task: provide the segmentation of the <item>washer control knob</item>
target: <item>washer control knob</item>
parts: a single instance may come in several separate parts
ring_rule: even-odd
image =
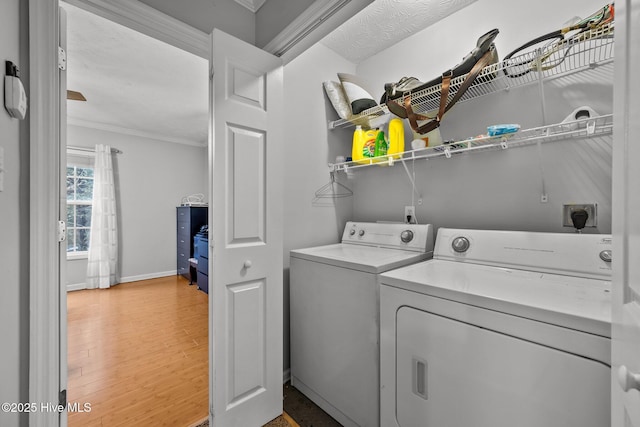
[[[466,252],[469,248],[470,244],[469,240],[465,237],[457,237],[453,240],[452,245],[452,247],[455,252],[460,253]]]
[[[356,230],[355,229],[351,229],[349,232],[350,237],[351,236],[354,236],[356,232]]]
[[[359,233],[358,233],[360,237],[364,236],[365,232],[362,228],[360,231],[359,229]]]
[[[408,243],[412,241],[414,237],[414,235],[413,231],[409,230],[406,230],[402,231],[400,236],[403,243]]]
[[[599,255],[601,260],[602,260],[608,263],[612,262],[612,251],[610,250],[602,250]]]

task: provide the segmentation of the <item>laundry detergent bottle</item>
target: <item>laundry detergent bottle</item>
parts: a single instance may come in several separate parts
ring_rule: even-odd
[[[359,163],[363,163],[362,161],[363,157],[364,137],[364,131],[360,125],[357,125],[355,130],[353,134],[352,153],[352,161]]]
[[[378,129],[377,132],[375,143],[375,154],[374,152],[375,157],[384,156],[386,156],[388,151],[388,143],[382,130]]]
[[[370,130],[364,131],[361,126],[357,125],[353,135],[352,156],[352,160],[357,163],[364,164],[369,163],[371,158],[373,158],[375,154],[375,142],[377,134],[375,130]]]
[[[403,120],[395,118],[390,120],[388,128],[389,139],[388,152],[389,155],[398,154],[392,157],[395,159],[399,159],[401,155],[396,153],[401,153],[405,151],[404,144],[405,146],[404,125]]]

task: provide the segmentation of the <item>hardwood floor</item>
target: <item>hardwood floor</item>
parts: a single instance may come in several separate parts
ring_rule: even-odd
[[[68,403],[78,403],[81,408],[88,402],[91,407],[90,412],[69,412],[69,427],[118,426],[187,426],[207,416],[208,412],[208,370],[207,295],[192,286],[182,277],[172,276],[164,278],[121,284],[106,290],[82,290],[68,293]]]

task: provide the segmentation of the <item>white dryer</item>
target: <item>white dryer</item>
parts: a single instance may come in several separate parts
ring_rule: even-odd
[[[348,222],[345,227],[341,243],[291,251],[290,276],[290,292],[291,376],[293,385],[344,426],[379,427],[379,300],[377,274],[431,258],[434,241],[432,225]]]
[[[611,235],[591,235],[448,229],[438,230],[433,259],[380,275],[381,339],[381,425],[405,427],[602,427],[610,425]]]

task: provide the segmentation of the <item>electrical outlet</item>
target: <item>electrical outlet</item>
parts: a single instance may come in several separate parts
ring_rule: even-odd
[[[597,227],[597,204],[594,203],[590,204],[563,204],[563,227],[574,227],[571,217],[572,212],[580,209],[584,209],[588,214],[588,218],[585,224],[585,227]]]
[[[415,206],[405,206],[404,222],[407,223],[411,224],[415,224],[416,223],[415,212]]]

